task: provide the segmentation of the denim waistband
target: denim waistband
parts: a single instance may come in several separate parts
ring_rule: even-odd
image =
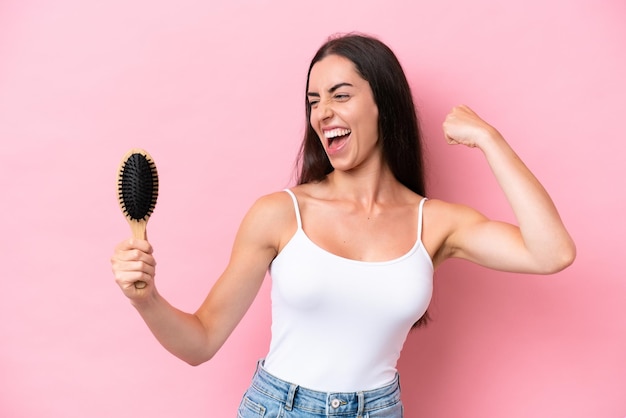
[[[269,373],[263,366],[263,359],[257,363],[257,370],[250,386],[267,396],[285,404],[285,410],[297,409],[313,413],[324,414],[328,416],[355,415],[360,416],[366,413],[391,406],[400,402],[400,389],[399,378],[397,374],[392,382],[380,388],[366,391],[350,392],[321,392],[302,387],[296,384],[284,381]]]

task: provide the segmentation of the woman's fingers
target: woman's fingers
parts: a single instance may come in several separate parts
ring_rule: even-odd
[[[460,144],[470,147],[480,147],[492,138],[496,133],[495,129],[481,118],[471,109],[464,105],[454,107],[446,117],[443,124],[444,137],[448,143],[453,145]]]
[[[111,258],[112,269],[116,282],[128,297],[133,298],[146,293],[144,290],[153,284],[156,265],[156,261],[152,254],[153,250],[151,245],[145,240],[129,239],[121,242],[117,245]],[[137,286],[138,282],[142,282],[146,285],[141,284]]]

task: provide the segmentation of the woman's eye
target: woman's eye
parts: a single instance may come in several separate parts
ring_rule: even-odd
[[[348,94],[337,94],[334,96],[336,100],[343,101],[350,99]]]
[[[318,100],[311,100],[313,101],[309,101],[309,105],[311,108],[315,108],[319,102]]]

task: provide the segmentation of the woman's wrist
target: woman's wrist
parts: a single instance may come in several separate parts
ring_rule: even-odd
[[[151,289],[146,294],[139,298],[135,298],[131,299],[131,305],[140,312],[149,310],[158,305],[160,300],[162,299],[153,284]]]

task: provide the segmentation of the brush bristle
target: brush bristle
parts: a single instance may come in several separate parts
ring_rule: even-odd
[[[154,162],[146,156],[140,153],[132,153],[122,164],[118,178],[118,193],[121,209],[127,217],[133,220],[148,220],[155,207],[158,194],[158,176]]]

